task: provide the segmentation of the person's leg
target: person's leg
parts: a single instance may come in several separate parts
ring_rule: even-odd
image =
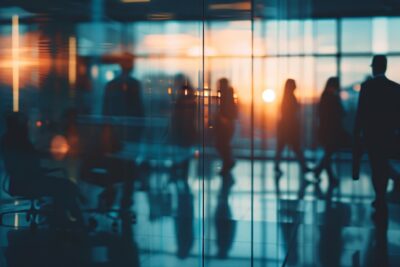
[[[133,205],[134,200],[133,202],[134,196],[133,198],[134,190],[134,180],[137,178],[138,174],[138,167],[133,164],[135,163],[129,162],[124,162],[122,166],[124,170],[122,174],[121,174],[123,178],[123,189],[121,203],[121,208],[125,210],[129,210]]]
[[[182,162],[177,164],[178,171],[178,175],[176,184],[178,192],[187,192],[189,189],[188,178],[189,180],[189,170],[190,162],[189,160],[185,160]]]
[[[326,146],[324,146],[323,149],[323,155],[320,161],[315,168],[314,171],[315,176],[319,177],[323,170],[326,169],[327,169],[327,167],[330,163],[331,158],[332,154],[328,147]]]
[[[302,150],[299,142],[294,142],[291,146],[296,156],[301,168],[302,172],[306,172],[310,170],[306,163],[306,161]]]
[[[280,166],[281,156],[283,150],[285,146],[285,142],[278,136],[276,152],[275,157],[275,171],[277,172],[281,172]]]
[[[372,183],[375,193],[375,204],[376,210],[386,210],[386,193],[388,181],[389,171],[389,163],[387,159],[380,153],[369,152],[369,157],[372,174]]]
[[[223,160],[223,166],[222,170],[225,172],[230,171],[232,168],[234,164],[234,161],[232,155],[230,141],[228,140],[224,140],[221,147],[221,156]]]
[[[127,179],[123,184],[123,193],[121,201],[121,208],[124,209],[129,209],[132,207],[133,203],[133,199],[134,183],[133,179]]]
[[[335,175],[332,166],[332,162],[331,158],[330,158],[327,164],[326,168],[328,176],[329,182],[329,186],[334,187],[335,187],[339,184],[339,180],[338,179]]]
[[[335,176],[332,166],[332,158],[334,151],[335,151],[333,147],[327,146],[325,149],[324,157],[323,162],[323,168],[325,168],[326,169],[330,185],[331,186],[336,186],[338,183],[338,181],[336,177]]]
[[[232,151],[232,140],[234,133],[234,126],[233,124],[227,129],[229,133],[228,135],[227,133],[226,144],[226,155],[225,155],[228,168],[230,169],[234,166],[235,162]]]

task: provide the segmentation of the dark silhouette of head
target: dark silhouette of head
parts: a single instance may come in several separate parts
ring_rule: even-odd
[[[179,73],[175,75],[174,80],[174,86],[176,90],[177,90],[183,87],[188,83],[188,79],[187,78],[184,74],[180,73]]]
[[[220,94],[221,100],[229,100],[233,99],[233,89],[230,85],[229,80],[226,78],[222,78],[218,80],[218,87]]]
[[[130,53],[126,52],[122,54],[119,64],[121,68],[123,73],[129,73],[133,70],[134,66],[134,55]]]
[[[340,85],[338,77],[330,77],[327,81],[326,85],[324,89],[324,93],[329,93],[334,94],[338,92],[339,90]]]
[[[385,74],[387,67],[387,57],[384,55],[375,55],[373,58],[371,65],[372,69],[372,73],[374,76],[379,75]]]
[[[102,62],[108,64],[118,64],[121,68],[123,74],[128,74],[133,70],[134,66],[134,61],[135,57],[132,53],[126,52],[121,52],[123,53],[113,54],[108,54],[103,56],[102,58]]]
[[[190,81],[188,77],[181,73],[178,74],[174,76],[174,87],[176,91],[175,91],[178,96],[192,96],[194,95],[194,91]]]
[[[289,95],[293,94],[295,89],[297,88],[296,83],[294,79],[287,79],[285,85],[284,91],[284,95]]]

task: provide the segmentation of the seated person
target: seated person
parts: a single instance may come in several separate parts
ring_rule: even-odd
[[[78,188],[75,184],[68,180],[49,175],[49,171],[40,166],[39,152],[34,147],[29,138],[27,118],[19,113],[13,113],[7,116],[6,121],[7,129],[0,142],[0,147],[3,154],[5,168],[10,180],[9,191],[11,195],[27,197],[42,197],[47,196],[52,197],[54,204],[54,222],[59,225],[61,224],[66,225],[69,223],[82,223],[82,218],[78,204],[79,192]]]

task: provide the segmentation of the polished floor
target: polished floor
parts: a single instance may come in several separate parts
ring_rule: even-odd
[[[274,177],[272,161],[239,160],[232,173],[233,182],[227,178],[224,185],[218,175],[219,161],[211,161],[200,167],[198,160],[193,160],[190,165],[188,184],[180,182],[168,182],[168,176],[162,172],[150,174],[146,186],[139,186],[134,194],[133,210],[136,214],[136,223],[128,218],[118,219],[114,225],[112,215],[86,214],[87,220],[94,218],[98,226],[91,232],[56,231],[40,225],[36,230],[28,229],[24,215],[7,216],[2,220],[11,227],[0,227],[0,266],[147,266],[151,267],[200,266],[357,266],[400,266],[400,205],[394,201],[389,205],[388,230],[382,230],[373,223],[371,203],[373,197],[367,166],[359,181],[352,181],[349,161],[340,161],[335,167],[341,182],[338,187],[330,190],[325,175],[319,185],[307,182],[312,179],[312,175],[300,177],[297,163],[282,163],[283,174],[279,179]],[[101,188],[81,182],[81,189],[88,198],[87,208],[96,206],[96,200]],[[29,203],[15,201],[2,192],[1,199],[1,211],[23,208]]]

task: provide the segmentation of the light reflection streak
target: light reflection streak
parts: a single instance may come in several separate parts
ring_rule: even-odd
[[[13,92],[13,111],[18,113],[19,109],[19,18],[16,14],[12,18],[12,70],[13,76],[12,74],[13,80],[12,84]]]
[[[77,62],[76,57],[77,53],[76,42],[76,38],[74,37],[70,37],[69,40],[69,83],[71,87],[74,87],[76,83],[77,73]]]
[[[19,218],[18,213],[15,213],[14,218],[14,227],[17,228],[19,227]]]

